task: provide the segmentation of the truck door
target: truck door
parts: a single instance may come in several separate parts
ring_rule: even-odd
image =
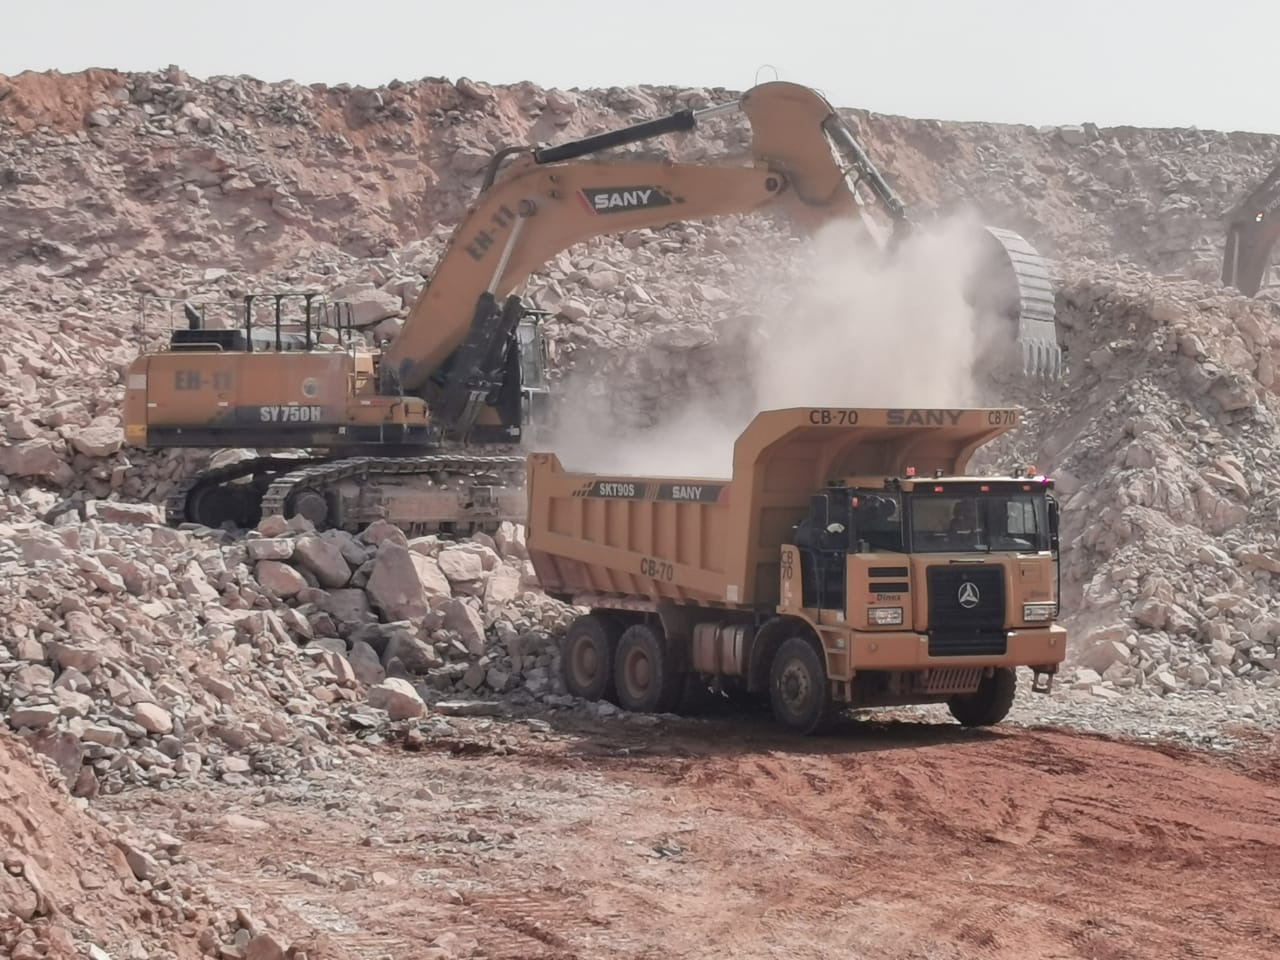
[[[825,492],[812,495],[809,516],[797,525],[794,538],[801,561],[803,605],[808,608],[845,611],[846,570],[851,531],[848,499],[842,491],[838,493]]]

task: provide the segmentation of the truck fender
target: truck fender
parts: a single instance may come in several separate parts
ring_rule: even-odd
[[[756,632],[748,656],[747,690],[755,692],[767,690],[773,656],[784,641],[792,636],[803,636],[816,646],[821,655],[822,650],[816,634],[811,625],[804,619],[793,616],[775,616],[764,622]]]
[[[681,672],[688,671],[691,663],[691,647],[693,631],[693,621],[687,610],[681,608],[671,601],[664,599],[657,604],[656,613],[661,625],[661,640],[666,654],[675,669]]]

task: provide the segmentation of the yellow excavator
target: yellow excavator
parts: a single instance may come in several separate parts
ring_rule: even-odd
[[[508,147],[494,153],[476,197],[397,335],[377,347],[366,345],[352,323],[351,304],[306,291],[246,296],[233,321],[211,324],[206,308],[185,304],[186,325],[171,330],[166,349],[139,356],[128,370],[125,401],[126,443],[143,448],[249,448],[281,451],[203,471],[180,482],[167,503],[168,522],[248,527],[267,514],[302,515],[320,527],[356,530],[382,518],[410,533],[467,533],[525,519],[523,436],[545,413],[548,397],[541,323],[545,315],[512,292],[556,253],[595,236],[725,215],[777,211],[804,233],[841,219],[859,224],[884,257],[913,225],[905,208],[831,104],[810,87],[770,81],[752,88],[733,102],[675,113],[555,146]],[[1019,234],[987,226],[982,237],[991,254],[973,277],[971,301],[1009,322],[1003,349],[1020,349],[1024,376],[1059,378],[1063,356],[1056,337],[1054,295],[1044,261]],[[749,154],[696,163],[595,157],[602,151],[681,131],[735,110],[745,114],[752,127]],[[878,206],[892,234],[871,215]]]

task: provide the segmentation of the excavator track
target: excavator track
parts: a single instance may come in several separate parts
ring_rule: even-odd
[[[424,456],[296,457],[261,456],[203,472],[182,482],[166,499],[166,518],[171,526],[193,523],[216,528],[227,522],[243,528],[254,526],[265,516],[305,516],[318,527],[344,529],[354,533],[380,518],[393,523],[410,536],[438,533],[492,531],[505,521],[524,523],[525,456],[516,455],[476,455],[440,454]],[[338,492],[345,483],[357,489],[355,496]]]
[[[261,500],[261,515],[304,516],[320,527],[345,529],[353,533],[377,520],[388,520],[410,536],[438,533],[493,531],[503,522],[523,523],[526,515],[524,499],[526,461],[524,456],[476,456],[444,454],[415,457],[353,457],[309,464],[277,477],[269,484]]]
[[[186,523],[194,523],[216,528],[225,520],[244,526],[250,525],[243,511],[257,501],[246,483],[243,496],[226,486],[239,480],[262,473],[269,474],[297,469],[301,464],[315,462],[315,458],[297,457],[266,456],[251,458],[198,473],[179,483],[166,499],[165,510],[168,524],[176,527]]]

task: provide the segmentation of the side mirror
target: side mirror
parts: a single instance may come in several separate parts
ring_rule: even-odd
[[[1051,496],[1047,496],[1048,518],[1048,528],[1051,548],[1056,554],[1059,550],[1059,505],[1056,499]]]

